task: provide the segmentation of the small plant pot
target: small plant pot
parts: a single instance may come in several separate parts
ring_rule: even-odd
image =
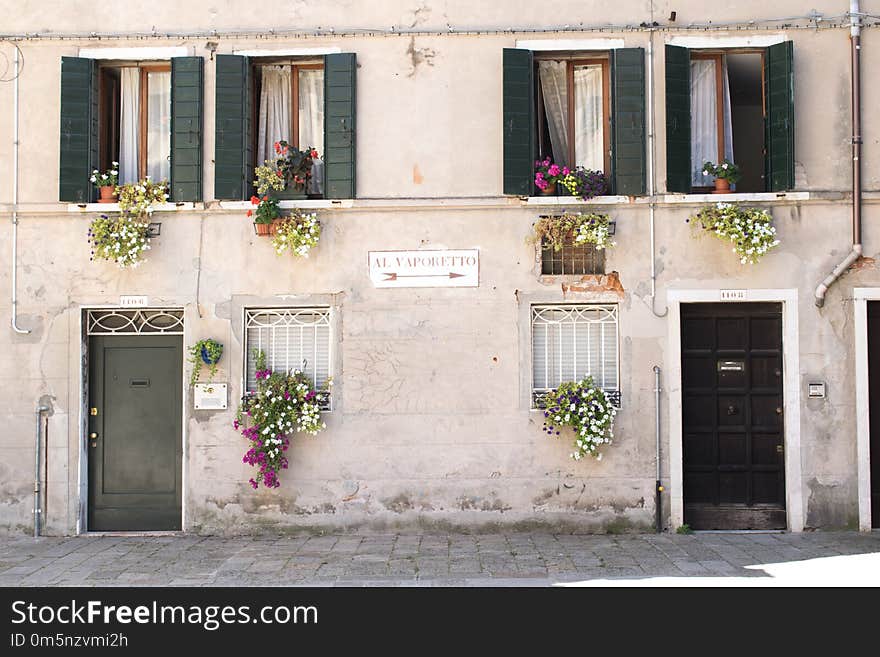
[[[715,180],[715,190],[712,192],[715,194],[727,194],[731,193],[729,180],[725,179],[717,178]]]
[[[544,196],[556,196],[557,194],[556,183],[551,181],[545,189],[538,188],[539,195]]]
[[[212,365],[219,361],[220,357],[215,358],[217,359],[212,359],[205,346],[202,346],[200,353],[202,361],[207,365]]]
[[[274,223],[258,223],[254,222],[255,233],[259,236],[269,236],[274,234]]]
[[[106,186],[101,186],[99,189],[100,196],[98,202],[101,203],[113,203],[117,202],[117,197],[115,193],[115,185],[108,185]]]

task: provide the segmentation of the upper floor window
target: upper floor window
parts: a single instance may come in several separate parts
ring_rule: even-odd
[[[583,55],[566,58],[542,58],[537,61],[537,121],[538,159],[550,156],[555,163],[571,168],[581,166],[587,169],[605,172],[610,171],[610,114],[609,59],[607,54],[589,56]]]
[[[149,175],[153,181],[169,180],[171,199],[175,201],[201,201],[203,82],[203,58],[197,57],[173,56],[164,61],[139,62],[83,57],[62,57],[61,70],[59,200],[86,203],[96,198],[96,191],[90,180],[93,169],[107,170],[114,161],[119,163],[119,180],[121,184],[137,181]]]
[[[703,175],[704,162],[720,163],[725,160],[733,162],[740,169],[741,179],[731,187],[736,192],[788,191],[794,187],[794,133],[793,75],[791,42],[783,42],[767,48],[696,50],[666,45],[667,190],[684,192],[707,192],[714,183],[714,177]]]
[[[512,48],[503,51],[503,193],[531,197],[535,192],[535,162],[537,155],[553,155],[554,160],[604,171],[610,183],[610,194],[644,195],[647,167],[646,150],[645,73],[644,50],[640,48],[619,48],[604,52],[582,51],[535,55],[531,50]]]
[[[148,64],[103,65],[99,67],[99,136],[100,170],[107,170],[113,161],[119,164],[119,184],[134,182],[149,175],[151,180],[157,181],[170,179],[171,107],[171,63]]]
[[[252,193],[255,167],[277,156],[274,147],[276,142],[285,141],[301,150],[314,149],[319,156],[314,163],[307,193],[310,197],[351,198],[355,197],[356,107],[356,56],[351,53],[336,53],[316,57],[270,57],[220,54],[216,56],[215,153],[214,197],[218,199],[246,200]],[[281,198],[291,195],[282,192]]]
[[[313,160],[312,174],[307,191],[310,196],[320,196],[323,192],[324,113],[324,77],[323,60],[303,60],[291,62],[259,63],[254,66],[255,97],[258,101],[258,128],[254,136],[256,140],[255,152],[257,166],[276,157],[275,144],[282,140],[301,150],[316,150],[319,157]]]

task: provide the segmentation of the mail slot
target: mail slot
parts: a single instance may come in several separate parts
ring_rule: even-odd
[[[135,388],[146,388],[150,387],[150,378],[139,378],[137,379],[130,379],[130,387]]]
[[[743,372],[745,369],[745,361],[718,361],[717,368],[719,372]]]

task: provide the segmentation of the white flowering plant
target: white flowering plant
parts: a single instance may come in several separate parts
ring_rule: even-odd
[[[545,419],[543,430],[550,435],[560,436],[562,428],[571,427],[574,431],[574,441],[575,451],[571,453],[571,458],[578,460],[589,455],[601,461],[602,453],[598,451],[602,445],[611,443],[613,438],[613,424],[617,411],[609,394],[597,385],[589,374],[579,381],[562,383],[538,402],[539,409],[543,410]]]
[[[168,182],[164,180],[157,182],[151,181],[149,175],[137,182],[118,186],[116,190],[120,210],[139,217],[147,216],[153,212],[153,205],[163,203],[169,199]]]
[[[288,251],[293,255],[299,257],[308,257],[310,250],[318,244],[321,232],[321,227],[315,213],[303,213],[296,208],[291,215],[282,219],[275,228],[275,232],[272,238],[272,244],[277,254],[281,255]]]
[[[716,164],[710,161],[704,162],[702,169],[702,176],[713,176],[719,179],[726,180],[731,183],[735,183],[740,180],[741,176],[740,169],[733,163],[725,159],[720,163]]]
[[[111,216],[104,214],[92,220],[88,233],[88,238],[91,248],[90,260],[107,260],[113,262],[120,268],[135,268],[145,261],[144,252],[150,249],[149,223],[138,217],[125,213]]]
[[[555,251],[559,251],[563,246],[572,242],[576,244],[592,244],[598,249],[606,249],[615,245],[611,238],[611,224],[609,216],[605,214],[595,213],[565,212],[561,215],[541,217],[534,225],[535,239],[552,247]]]
[[[254,350],[257,390],[244,396],[238,409],[233,425],[249,442],[249,448],[241,461],[258,468],[257,474],[248,481],[255,490],[261,482],[267,489],[280,487],[278,476],[280,470],[288,468],[288,460],[285,454],[289,447],[290,436],[298,432],[315,436],[326,427],[320,416],[322,402],[327,398],[332,381],[328,379],[327,383],[320,389],[315,389],[310,379],[299,369],[288,372],[270,370],[267,366],[265,353],[260,350]]]
[[[730,241],[733,245],[732,250],[738,255],[741,264],[755,264],[770,250],[780,243],[776,236],[776,230],[772,223],[772,216],[765,210],[754,208],[741,208],[737,204],[720,202],[716,204],[704,207],[695,215],[691,216],[687,220],[720,238]]]
[[[116,186],[118,181],[118,162],[113,161],[111,167],[103,173],[96,169],[93,170],[90,180],[96,188],[99,188],[109,186]]]

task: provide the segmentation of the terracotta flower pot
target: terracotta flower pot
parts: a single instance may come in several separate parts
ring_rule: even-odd
[[[539,195],[546,196],[556,196],[556,181],[549,183],[545,189],[538,189]]]
[[[273,234],[273,224],[259,223],[254,222],[255,233],[259,236],[268,236]]]
[[[115,185],[108,185],[106,186],[101,186],[99,189],[100,194],[99,203],[115,203],[117,199],[115,192]]]
[[[729,181],[727,179],[717,178],[715,180],[715,189],[713,193],[718,194],[724,194],[731,193]]]

